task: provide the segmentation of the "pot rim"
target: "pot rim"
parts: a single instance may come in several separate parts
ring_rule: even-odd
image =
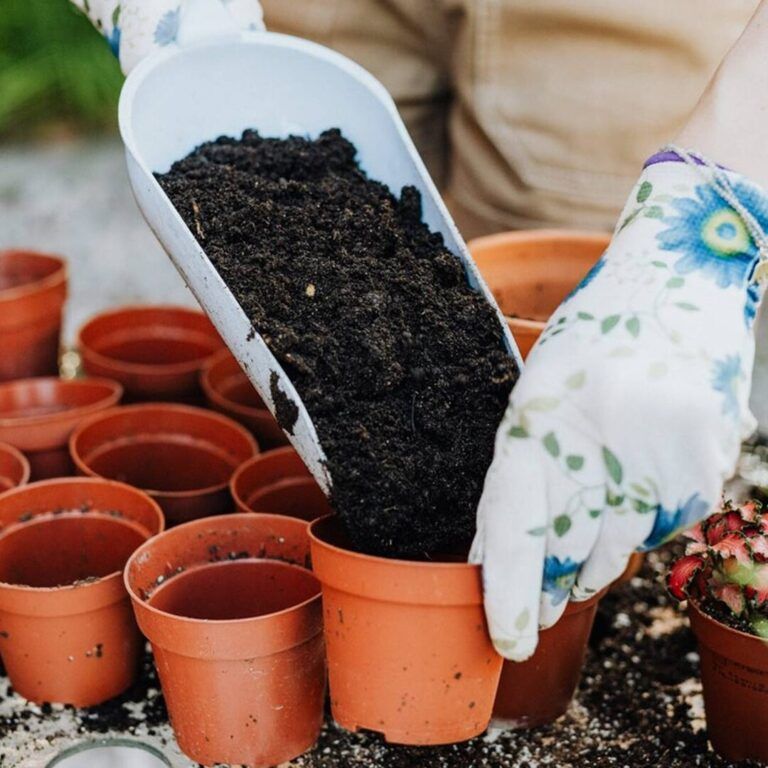
[[[297,454],[296,449],[291,445],[282,446],[263,452],[258,453],[243,462],[236,468],[231,477],[229,483],[230,492],[235,503],[243,508],[251,509],[240,493],[239,485],[242,477],[246,472],[250,471],[254,463],[258,461],[265,461],[271,458],[276,459],[285,455],[292,455]],[[293,475],[290,475],[285,479],[305,476]],[[311,479],[311,475],[307,469],[307,478]]]
[[[118,403],[124,394],[123,386],[118,382],[111,379],[99,377],[86,377],[78,379],[65,379],[53,377],[33,377],[8,381],[0,383],[0,391],[21,388],[34,387],[48,383],[54,383],[57,390],[69,388],[77,389],[91,385],[102,386],[107,393],[102,397],[94,402],[46,414],[29,416],[0,416],[0,429],[49,424],[89,416],[92,412],[110,408]]]
[[[0,453],[4,453],[12,456],[19,464],[22,468],[22,477],[19,483],[3,492],[7,493],[21,487],[26,486],[29,482],[31,475],[31,466],[25,455],[16,447],[8,443],[0,441]]]
[[[302,602],[293,604],[281,610],[262,615],[237,619],[201,619],[183,616],[158,609],[137,593],[130,582],[129,573],[134,561],[138,560],[159,541],[178,536],[178,532],[186,533],[187,529],[191,529],[218,522],[225,524],[229,521],[243,521],[270,518],[283,519],[287,516],[262,513],[247,513],[239,512],[225,515],[218,515],[197,519],[171,528],[146,541],[131,554],[123,570],[123,583],[130,599],[154,616],[163,620],[171,620],[195,627],[216,626],[224,627],[263,623],[301,610],[322,600],[322,586],[317,576],[310,570],[299,565],[272,558],[259,558],[265,562],[278,566],[291,569],[297,569],[307,574],[315,580],[317,588],[316,594]]]
[[[271,417],[269,410],[266,406],[260,408],[253,406],[244,405],[224,395],[211,381],[211,372],[215,367],[231,358],[237,361],[227,347],[214,353],[206,359],[205,363],[200,371],[200,385],[206,397],[211,402],[240,416],[252,418]]]
[[[116,406],[91,415],[80,423],[70,436],[68,441],[69,453],[78,471],[91,478],[109,479],[93,470],[81,455],[77,442],[83,433],[95,423],[129,411],[146,410],[167,410],[193,417],[207,418],[218,422],[245,438],[254,451],[247,461],[261,454],[258,442],[247,429],[229,417],[207,409],[175,403],[159,401]],[[228,480],[214,485],[176,491],[168,491],[132,486],[155,498],[172,499],[188,499],[216,493],[229,488],[232,474]],[[182,432],[175,432],[171,434],[187,434]],[[149,435],[158,433],[147,432]]]
[[[131,304],[120,307],[108,309],[93,316],[82,325],[78,331],[75,341],[76,348],[84,358],[86,357],[103,367],[112,369],[121,373],[148,376],[186,375],[198,372],[212,356],[218,354],[221,350],[217,349],[204,356],[192,360],[173,363],[136,363],[105,355],[83,341],[83,334],[89,327],[105,318],[126,313],[158,311],[163,312],[180,312],[207,319],[207,315],[202,311],[180,305],[168,304]],[[174,328],[188,334],[190,330],[171,324],[160,327]]]
[[[516,230],[505,231],[473,238],[467,242],[468,249],[495,247],[510,244],[523,244],[536,243],[544,241],[557,242],[577,242],[609,245],[612,234],[601,230],[593,230],[573,228],[537,228],[539,229]]]
[[[730,627],[707,614],[707,613],[700,608],[695,599],[687,597],[688,610],[692,611],[702,620],[711,625],[717,626],[725,632],[749,640],[758,642],[764,645],[768,645],[768,638],[764,638]]]
[[[341,547],[330,543],[316,534],[315,529],[324,523],[332,519],[340,519],[337,514],[329,514],[309,522],[309,532],[310,540],[319,546],[331,551],[337,555],[365,562],[404,567],[412,567],[422,569],[428,569],[480,571],[481,565],[468,562],[438,561],[422,561],[383,557],[379,555],[370,555]]]
[[[11,248],[0,250],[0,257],[4,254],[11,254],[34,258],[48,261],[58,266],[50,274],[38,279],[8,289],[0,290],[0,305],[25,298],[30,295],[55,287],[60,284],[66,282],[68,273],[67,261],[61,255],[40,252],[32,250]]]

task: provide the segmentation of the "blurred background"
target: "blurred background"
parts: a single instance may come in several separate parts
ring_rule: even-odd
[[[75,330],[91,313],[111,305],[143,301],[195,304],[192,298],[137,210],[128,185],[122,148],[117,129],[117,106],[123,75],[105,40],[68,0],[0,0],[0,248],[25,248],[59,253],[70,260],[70,299],[65,321],[65,339],[71,341]]]

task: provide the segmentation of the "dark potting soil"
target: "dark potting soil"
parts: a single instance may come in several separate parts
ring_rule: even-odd
[[[461,263],[421,220],[421,199],[415,188],[403,188],[398,199],[385,185],[369,179],[357,164],[355,147],[336,130],[328,130],[315,140],[263,138],[249,130],[239,139],[223,137],[203,145],[157,178],[260,334],[293,381],[317,429],[333,481],[332,500],[356,548],[378,555],[418,557],[440,552],[466,550],[474,533],[476,508],[493,449],[494,437],[518,371],[503,347],[501,326],[491,306],[467,285]],[[277,392],[277,419],[290,432],[298,415],[294,404]]]

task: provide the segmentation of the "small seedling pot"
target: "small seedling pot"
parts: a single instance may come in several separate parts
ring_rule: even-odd
[[[179,746],[188,757],[201,764],[245,765],[254,768],[279,764],[304,752],[315,743],[322,722],[325,687],[325,670],[319,581],[306,568],[269,557],[287,557],[284,522],[292,522],[299,537],[291,546],[297,552],[306,546],[306,527],[298,521],[251,514],[234,514],[194,521],[171,530],[144,545],[131,557],[124,576],[141,630],[150,641],[169,714]]]
[[[32,480],[71,475],[74,471],[67,445],[70,434],[87,417],[116,405],[122,396],[122,388],[118,383],[104,379],[63,380],[56,378],[31,378],[0,384],[0,439],[22,451],[30,462]]]
[[[587,645],[599,602],[604,592],[586,601],[570,602],[558,623],[540,632],[537,648],[533,656],[527,661],[518,663],[510,661],[504,661],[493,711],[493,722],[495,726],[505,728],[531,728],[547,724],[555,720],[567,710],[580,680]]]
[[[122,569],[131,553],[163,526],[162,515],[156,503],[138,491],[120,484],[101,481],[68,479],[61,481],[46,481],[7,492],[0,499],[0,616],[0,652],[13,687],[24,697],[37,703],[54,702],[85,706],[96,705],[122,692],[135,680],[142,643],[122,580]]]
[[[166,306],[132,306],[108,311],[95,316],[80,329],[77,341],[84,368],[89,375],[109,377],[120,382],[125,390],[127,402],[146,401],[172,401],[202,404],[203,398],[199,383],[200,372],[208,360],[224,346],[211,321],[201,312],[180,307]]]
[[[231,481],[231,492],[237,506],[242,512],[261,512],[288,516],[308,521],[314,520],[333,513],[327,498],[296,452],[290,445],[258,455],[241,465],[234,474]]]
[[[70,453],[78,471],[85,475],[115,479],[142,489],[158,501],[170,526],[202,517],[230,512],[233,504],[229,489],[229,481],[236,468],[258,452],[258,446],[250,433],[234,421],[203,409],[173,404],[138,404],[109,410],[84,422],[70,437]]]
[[[610,243],[610,234],[567,230],[529,230],[502,233],[474,239],[467,244],[473,258],[507,320],[521,354],[524,359],[539,337],[551,315],[597,261]]]
[[[202,370],[200,381],[208,403],[210,407],[236,420],[252,432],[255,436],[262,450],[267,451],[277,447],[288,445],[289,441],[232,354],[226,349],[213,356]]]
[[[388,742],[412,745],[435,745],[467,740],[483,732],[489,723],[502,663],[489,638],[483,610],[480,568],[466,563],[446,562],[412,562],[365,555],[349,550],[338,519],[331,517],[310,523],[311,552],[314,571],[323,585],[323,610],[333,718],[347,730],[369,729],[382,733]]]
[[[688,612],[692,628],[698,641],[708,737],[716,752],[731,763],[749,759],[762,763],[768,761],[768,740],[765,733],[768,728],[768,644],[765,639],[734,630],[714,620],[701,611],[693,601],[688,600]]]
[[[38,376],[58,375],[58,359],[62,313],[67,293],[67,275],[66,262],[60,257],[19,250],[0,251],[0,381]]]
[[[0,493],[25,484],[29,481],[30,475],[30,466],[28,461],[20,451],[8,444],[0,443]]]

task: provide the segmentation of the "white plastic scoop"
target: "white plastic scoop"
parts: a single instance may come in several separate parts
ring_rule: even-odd
[[[277,373],[280,390],[299,406],[299,415],[289,438],[326,493],[331,485],[324,454],[313,424],[294,387],[233,296],[154,177],[202,143],[222,135],[238,136],[251,127],[265,137],[285,137],[292,133],[314,137],[326,129],[338,127],[357,148],[359,162],[370,178],[386,183],[396,195],[404,185],[412,185],[422,193],[424,219],[431,229],[442,233],[447,247],[463,262],[469,284],[484,295],[496,310],[509,352],[522,367],[518,349],[489,290],[481,278],[445,206],[384,87],[360,66],[327,48],[300,39],[268,32],[253,32],[214,41],[194,43],[153,54],[132,71],[123,88],[119,109],[120,130],[126,148],[129,176],[138,204],[153,231],[274,415],[275,407],[270,389],[270,374]]]

